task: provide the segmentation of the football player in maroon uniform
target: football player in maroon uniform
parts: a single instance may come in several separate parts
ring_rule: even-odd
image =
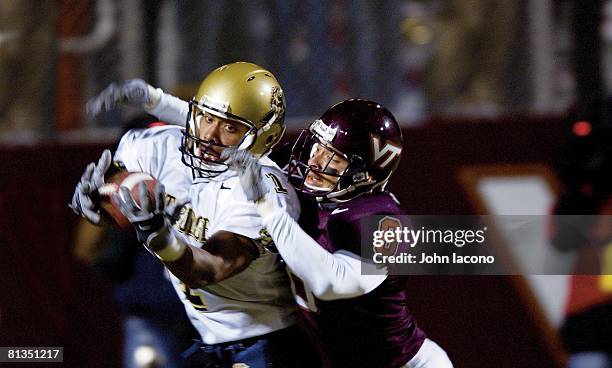
[[[401,131],[396,120],[389,111],[376,102],[353,99],[334,105],[301,134],[293,146],[287,170],[294,185],[304,198],[299,224],[276,204],[269,192],[282,191],[282,186],[266,187],[256,159],[239,152],[229,152],[231,167],[241,172],[241,183],[250,200],[255,201],[266,228],[289,269],[292,281],[292,290],[302,310],[303,320],[333,367],[429,367],[444,368],[453,366],[444,350],[426,336],[406,307],[408,300],[404,277],[388,274],[386,268],[369,263],[361,255],[361,234],[370,216],[401,215],[403,211],[393,194],[385,190],[385,186],[398,165],[403,147]],[[361,272],[368,267],[372,272]]]

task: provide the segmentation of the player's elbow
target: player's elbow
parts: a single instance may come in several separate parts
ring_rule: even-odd
[[[216,283],[222,280],[217,276],[213,273],[196,273],[198,274],[187,275],[180,280],[191,289],[200,289],[208,285]]]
[[[204,280],[196,279],[191,279],[185,278],[180,280],[190,289],[199,289],[209,284],[203,281]]]
[[[383,283],[386,278],[386,274],[370,275],[364,275],[344,274],[344,277],[333,280],[326,280],[326,282],[320,283],[312,288],[313,294],[319,299],[325,301],[353,298],[367,294]]]
[[[340,299],[346,299],[355,297],[366,294],[366,290],[356,283],[346,280],[341,283],[328,283],[320,285],[312,290],[315,297],[323,301],[330,301]]]
[[[237,270],[237,267],[231,262],[225,262],[221,261],[219,262],[212,262],[194,272],[192,277],[190,277],[189,283],[185,282],[187,285],[192,284],[199,288],[220,282],[234,275],[243,269]]]
[[[206,270],[202,270],[192,275],[185,280],[182,280],[188,287],[193,289],[200,288],[204,287],[208,285],[217,283],[227,278],[224,271],[220,269],[211,268]]]

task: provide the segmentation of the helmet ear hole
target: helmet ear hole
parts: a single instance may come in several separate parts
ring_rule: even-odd
[[[277,137],[276,138],[276,134],[272,135],[271,135],[267,137],[265,144],[266,146],[270,145],[275,141]]]

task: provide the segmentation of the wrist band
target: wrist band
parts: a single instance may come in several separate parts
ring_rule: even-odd
[[[185,252],[187,246],[170,233],[166,227],[161,231],[150,235],[145,244],[146,248],[161,260],[167,262],[172,262],[178,260]]]
[[[145,111],[149,112],[148,111],[155,108],[159,103],[163,94],[163,90],[159,88],[155,88],[149,85],[147,85],[149,95],[149,99],[144,105]]]

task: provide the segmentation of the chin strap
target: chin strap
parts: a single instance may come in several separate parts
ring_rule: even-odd
[[[361,187],[366,186],[372,185],[372,188],[365,192],[370,192],[381,185],[387,184],[384,182],[375,184],[373,179],[365,171],[361,171],[353,174],[353,184],[352,184],[345,188],[340,190],[334,191],[335,189],[331,189],[331,192],[320,196],[316,196],[318,202],[323,202],[327,200],[336,203],[343,203],[356,197],[351,197],[346,199],[338,198],[354,192]],[[304,186],[311,187],[305,183],[304,183]],[[359,195],[363,193],[359,193]]]

